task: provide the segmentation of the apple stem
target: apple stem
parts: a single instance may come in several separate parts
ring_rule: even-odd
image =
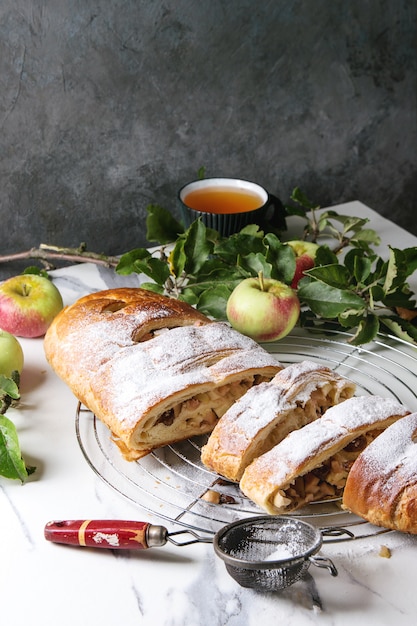
[[[258,276],[259,281],[260,285],[261,291],[265,291],[264,278],[263,271],[259,271]]]

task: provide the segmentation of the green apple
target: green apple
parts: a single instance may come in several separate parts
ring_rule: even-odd
[[[33,274],[14,276],[0,284],[0,328],[18,337],[38,337],[43,336],[54,318],[63,307],[62,297],[58,289],[48,278]]]
[[[308,242],[301,240],[294,240],[286,242],[294,251],[296,258],[296,267],[293,279],[291,285],[293,289],[297,289],[299,280],[303,277],[304,271],[312,268],[315,264],[315,257],[319,245],[312,242]]]
[[[17,371],[20,374],[23,368],[24,362],[24,357],[22,348],[18,340],[11,334],[0,329],[0,374],[10,378],[13,371]]]
[[[293,329],[299,318],[300,312],[300,302],[294,290],[289,286],[277,280],[263,278],[261,274],[258,278],[248,278],[241,281],[233,291],[228,300],[226,309],[227,317],[233,328],[259,342],[265,342],[278,340],[284,337]]]

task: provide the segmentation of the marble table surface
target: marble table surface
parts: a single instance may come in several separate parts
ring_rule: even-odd
[[[7,413],[17,426],[25,461],[37,467],[36,473],[24,484],[0,478],[0,613],[2,623],[8,626],[72,626],[76,625],[127,626],[244,626],[280,624],[346,626],[371,624],[386,625],[414,624],[417,610],[417,538],[393,532],[324,545],[321,552],[332,559],[338,569],[338,577],[331,577],[327,571],[310,567],[311,576],[280,592],[261,592],[241,587],[231,578],[209,542],[183,547],[171,545],[134,553],[54,545],[44,539],[44,526],[49,520],[70,519],[118,519],[143,520],[177,530],[182,527],[147,510],[146,504],[133,502],[114,490],[89,465],[83,455],[75,431],[76,400],[68,388],[53,372],[45,360],[42,339],[21,340],[25,356],[25,367],[22,377],[20,407]],[[86,264],[57,270],[52,275],[67,304],[87,293],[116,285],[138,285],[138,277],[119,277],[111,270]],[[340,212],[367,217],[382,237],[381,255],[388,244],[403,248],[417,245],[417,239],[356,200],[333,208]],[[391,549],[391,559],[380,556],[381,544]],[[417,410],[417,399],[415,395],[408,401],[410,410]]]

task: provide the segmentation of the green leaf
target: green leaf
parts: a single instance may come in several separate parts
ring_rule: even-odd
[[[353,278],[358,282],[363,284],[371,274],[374,255],[370,256],[367,250],[359,248],[353,248],[346,253],[344,261],[346,267]],[[379,275],[378,273],[374,278],[377,279]]]
[[[371,273],[372,268],[372,264],[371,260],[367,257],[361,256],[356,256],[354,262],[354,266],[353,270],[354,276],[357,282],[361,284],[364,284],[366,280],[367,280]]]
[[[192,285],[190,288],[187,287],[183,289],[179,299],[188,303],[189,304],[193,306],[197,305],[199,297],[201,290]]]
[[[187,283],[187,286],[196,286],[200,291],[217,284],[236,284],[245,278],[253,276],[253,272],[245,269],[238,265],[231,267],[227,266],[219,259],[210,257],[207,260],[193,279]]]
[[[173,217],[171,213],[162,207],[156,204],[155,205],[151,204],[146,209],[148,214],[146,220],[147,232],[146,237],[149,242],[156,242],[160,244],[165,244],[170,243],[176,240],[179,234],[184,233],[184,228],[182,224]]]
[[[143,273],[152,278],[158,285],[163,285],[167,279],[170,275],[170,271],[169,268],[165,262],[157,258],[151,257],[151,258],[139,265],[139,267]]]
[[[313,204],[308,198],[306,194],[300,190],[301,189],[297,187],[295,188],[294,188],[292,193],[290,197],[293,201],[299,204],[303,207],[309,210],[313,209],[318,208],[317,205]]]
[[[148,282],[144,282],[139,286],[144,289],[151,291],[155,293],[158,293],[162,295],[164,294],[164,288],[162,285],[155,283]]]
[[[28,266],[23,270],[22,274],[26,275],[29,274],[34,274],[48,279],[51,280],[51,278],[47,271],[45,269],[35,266]]]
[[[381,325],[385,326],[390,332],[401,339],[411,343],[417,346],[417,328],[411,324],[411,323],[396,316],[389,317],[387,316],[380,316],[380,321]]]
[[[261,271],[265,278],[270,278],[272,274],[272,265],[266,261],[265,256],[260,253],[251,253],[241,258],[238,261],[239,267],[249,274],[253,276],[257,276]]]
[[[250,224],[241,229],[240,233],[239,231],[239,236],[244,235],[246,235],[254,237],[261,239],[264,237],[264,231],[260,230],[259,226],[255,224]]]
[[[342,221],[344,233],[346,234],[352,231],[357,234],[358,232],[363,231],[363,226],[367,224],[369,220],[365,218],[366,219],[355,217],[345,216],[341,216],[342,219],[338,220],[335,216],[333,219],[337,219],[338,221]]]
[[[184,270],[189,274],[195,275],[206,261],[213,250],[214,244],[207,239],[206,233],[207,229],[200,219],[193,222],[185,234],[183,251],[185,255],[185,259]]]
[[[413,309],[415,306],[414,294],[405,286],[401,289],[398,289],[387,295],[384,295],[381,301],[386,307],[391,308],[400,307],[408,309]]]
[[[394,249],[390,248],[390,252],[384,285],[383,284],[383,289],[385,294],[389,294],[391,290],[395,289],[395,285],[400,269],[401,260],[399,251]]]
[[[165,260],[162,260],[153,256],[145,249],[137,249],[122,256],[116,268],[116,272],[122,275],[129,274],[133,272],[146,275],[153,279],[158,284],[163,285],[170,274],[169,268]]]
[[[171,251],[169,255],[169,261],[170,271],[172,275],[178,278],[182,275],[185,270],[186,261],[187,261],[186,255],[184,251],[185,240],[184,236],[181,236],[177,241],[174,247]]]
[[[0,417],[0,475],[12,479],[20,479],[23,483],[28,476],[28,472],[22,457],[16,429],[13,423],[6,416],[2,415]]]
[[[314,278],[315,280],[340,289],[348,285],[349,281],[349,270],[344,266],[336,263],[330,265],[313,267],[305,273],[310,277]]]
[[[0,414],[5,414],[9,407],[15,405],[20,398],[19,388],[20,382],[20,373],[16,370],[12,372],[10,378],[0,374]]]
[[[7,377],[1,374],[0,375],[0,394],[2,393],[7,395],[11,397],[12,399],[17,400],[20,398],[19,389],[18,385],[11,377]]]
[[[265,236],[264,241],[265,249],[266,247],[265,255],[268,262],[272,267],[271,274],[271,278],[290,284],[294,275],[296,266],[295,254],[291,246],[283,244],[274,234],[270,233]]]
[[[362,243],[370,243],[374,245],[379,246],[381,242],[381,239],[379,235],[377,235],[376,231],[372,229],[361,229],[354,234],[351,238],[351,243],[361,242]]]
[[[348,341],[353,345],[362,345],[368,343],[373,340],[376,336],[379,330],[379,319],[376,315],[368,314],[359,324],[356,334]]]
[[[330,221],[334,220],[341,223],[343,227],[343,232],[347,233],[351,231],[355,231],[357,232],[363,228],[369,221],[367,218],[362,218],[349,216],[340,214],[333,210],[329,210],[324,212],[320,216],[320,220],[325,220],[330,226]]]
[[[218,257],[231,266],[236,265],[238,257],[251,253],[261,253],[265,254],[265,247],[263,240],[262,231],[256,226],[254,231],[248,232],[246,227],[239,233],[233,235],[220,241],[215,245],[214,252]]]
[[[299,284],[297,294],[301,302],[309,307],[313,313],[321,317],[331,319],[337,317],[347,309],[354,309],[361,310],[364,306],[364,300],[350,291],[337,288],[319,281],[310,281],[304,277]]]
[[[412,248],[407,248],[402,251],[404,257],[404,261],[406,266],[406,272],[409,277],[417,268],[417,247],[410,247]]]
[[[223,281],[220,281],[215,278],[213,280],[207,279],[194,283],[189,283],[186,288],[191,290],[200,297],[205,291],[217,288],[219,286],[227,288],[230,292],[242,281],[242,277],[240,275],[236,277],[231,276]]]
[[[116,267],[116,272],[122,275],[127,275],[133,273],[138,272],[136,265],[137,260],[138,262],[151,257],[151,253],[147,249],[143,248],[137,248],[139,249],[134,249],[122,255]]]
[[[338,315],[338,320],[341,326],[345,328],[353,328],[359,325],[363,318],[365,314],[365,307],[359,310],[355,309],[346,309]]]
[[[374,285],[370,288],[369,292],[371,299],[373,302],[377,302],[381,301],[384,297],[384,292],[381,285]]]
[[[316,251],[315,262],[315,266],[330,265],[337,264],[338,260],[337,255],[330,249],[328,245],[320,245]]]
[[[218,320],[226,320],[226,308],[228,299],[231,294],[231,290],[224,285],[219,285],[213,288],[205,290],[203,294],[199,297],[197,308],[202,312]]]

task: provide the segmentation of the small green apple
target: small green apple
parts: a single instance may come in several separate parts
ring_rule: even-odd
[[[20,374],[23,368],[24,362],[24,357],[22,348],[18,340],[11,334],[0,329],[0,374],[10,378],[13,371],[17,371]]]
[[[301,240],[294,240],[286,242],[294,251],[296,258],[296,267],[293,279],[291,285],[293,289],[297,289],[299,280],[303,277],[304,271],[312,268],[315,264],[315,258],[319,245],[314,243]]]
[[[47,278],[34,274],[27,274],[13,277],[0,284],[0,328],[18,337],[38,337],[43,336],[56,315],[63,307],[62,297],[56,286]]]
[[[226,310],[227,318],[233,328],[259,342],[265,342],[278,340],[284,337],[293,329],[299,318],[300,312],[300,302],[294,290],[286,284],[274,279],[265,279],[261,275],[257,278],[248,278],[243,280],[233,291],[228,300]]]

